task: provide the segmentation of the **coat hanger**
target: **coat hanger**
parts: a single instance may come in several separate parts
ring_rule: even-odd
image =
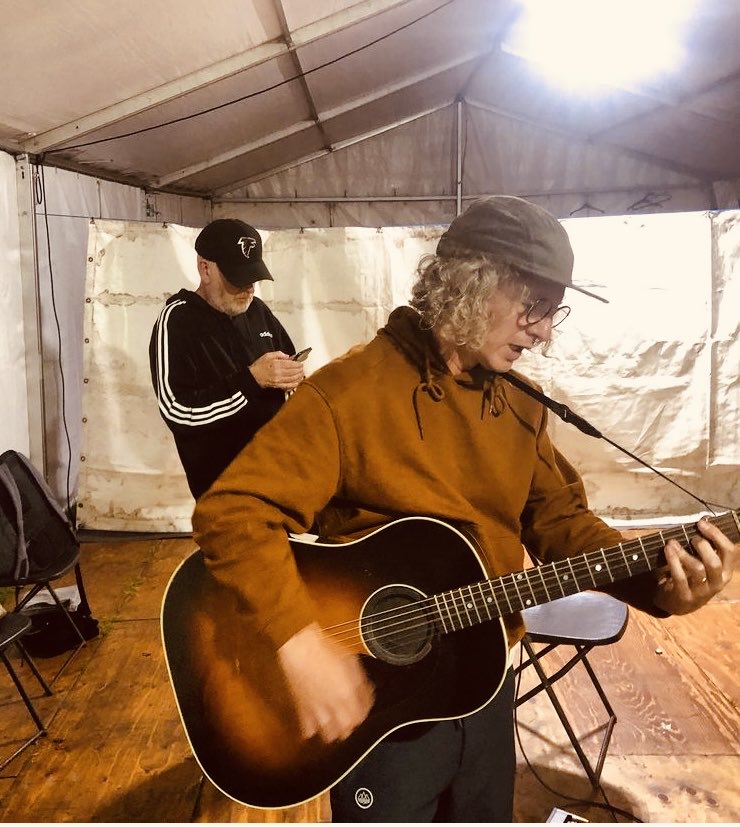
[[[586,200],[581,206],[574,210],[570,212],[570,217],[580,212],[585,211],[594,211],[599,213],[604,214],[604,210],[598,207],[592,205]]]
[[[668,193],[663,193],[647,192],[642,198],[635,202],[627,208],[627,211],[635,211],[657,207],[662,207],[662,204],[672,199],[672,195]]]

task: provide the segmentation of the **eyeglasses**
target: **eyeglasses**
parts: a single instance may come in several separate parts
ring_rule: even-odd
[[[541,321],[545,318],[550,318],[552,329],[561,324],[570,314],[571,309],[568,305],[555,306],[548,300],[543,298],[527,306],[520,316],[525,318],[527,325],[533,325]]]

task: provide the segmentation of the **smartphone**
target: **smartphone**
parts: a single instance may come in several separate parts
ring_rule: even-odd
[[[290,358],[294,361],[304,361],[308,356],[312,349],[313,348],[309,347],[298,352]]]

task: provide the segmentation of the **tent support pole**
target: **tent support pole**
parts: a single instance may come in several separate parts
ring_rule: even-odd
[[[456,109],[457,132],[456,143],[456,215],[460,215],[462,211],[462,113],[463,101],[458,98]]]

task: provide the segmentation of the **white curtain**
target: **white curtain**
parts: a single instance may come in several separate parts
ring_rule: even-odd
[[[84,331],[83,444],[77,517],[81,527],[116,530],[189,531],[193,504],[170,434],[159,415],[150,377],[148,346],[151,329],[166,298],[183,287],[195,288],[198,283],[194,242],[199,230],[180,226],[99,220],[90,225]],[[308,374],[356,343],[370,340],[395,306],[406,301],[408,283],[421,253],[433,249],[441,228],[427,230],[341,228],[325,230],[261,231],[266,258],[276,281],[258,283],[257,292],[280,318],[298,349],[313,347],[305,368]]]
[[[573,314],[557,332],[551,360],[530,356],[521,363],[524,370],[541,381],[549,393],[591,423],[604,435],[706,500],[737,508],[740,500],[740,441],[740,387],[737,380],[740,363],[740,211],[715,214],[695,213],[563,220],[576,253],[575,281],[610,299],[608,306],[566,290]],[[599,512],[615,519],[664,515],[685,515],[703,510],[700,504],[603,440],[595,440],[554,418],[552,432],[557,443],[584,474],[592,504]]]
[[[518,367],[543,383],[544,390],[588,420],[604,434],[707,500],[737,507],[740,493],[740,408],[738,318],[740,300],[740,212],[565,219],[576,255],[575,281],[610,299],[608,306],[569,290],[565,299],[574,308],[547,357],[531,354]],[[80,475],[79,518],[81,527],[126,530],[189,530],[192,504],[169,432],[160,419],[150,379],[147,349],[151,328],[166,297],[182,287],[197,285],[193,243],[198,231],[183,226],[97,220],[90,225],[84,319],[83,449]],[[261,294],[285,325],[297,348],[313,347],[307,366],[308,374],[351,346],[369,340],[394,306],[405,303],[419,256],[433,250],[442,227],[373,229],[347,228],[263,231],[266,258],[276,282],[260,284]],[[553,439],[582,471],[594,509],[609,519],[696,514],[703,507],[602,440],[595,440],[552,417]]]

